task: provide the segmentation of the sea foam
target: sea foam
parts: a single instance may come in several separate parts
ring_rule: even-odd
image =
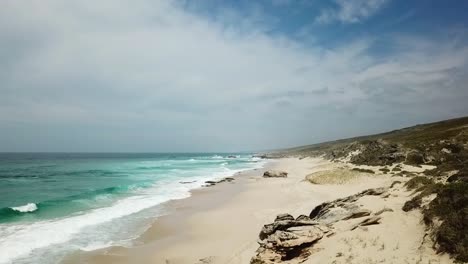
[[[38,208],[36,204],[34,203],[29,203],[27,204],[22,206],[14,207],[10,207],[12,210],[24,213],[31,212],[33,212],[37,210]]]

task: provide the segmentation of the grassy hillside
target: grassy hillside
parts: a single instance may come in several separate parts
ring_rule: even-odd
[[[432,123],[419,125],[379,134],[343,139],[310,145],[287,149],[281,151],[279,153],[295,155],[309,155],[326,154],[336,150],[338,150],[353,143],[380,140],[384,140],[389,143],[400,144],[405,147],[418,149],[427,144],[435,143],[441,140],[447,140],[457,138],[462,141],[468,142],[468,117],[463,117]]]
[[[414,166],[429,165],[437,166],[433,169],[427,170],[421,175],[411,178],[407,183],[406,187],[414,192],[414,196],[403,206],[402,211],[421,210],[426,225],[438,251],[450,253],[458,262],[468,262],[468,116],[434,123],[419,125],[380,134],[352,138],[293,148],[280,151],[275,155],[288,156],[323,156],[331,160],[339,161],[344,159],[356,165],[387,166],[396,163],[403,163]],[[432,201],[424,205],[423,200],[430,197],[434,197]]]

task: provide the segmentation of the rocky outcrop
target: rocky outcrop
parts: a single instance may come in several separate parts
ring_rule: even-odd
[[[264,172],[263,177],[270,178],[283,178],[287,177],[288,173],[283,171],[277,171],[269,170]]]
[[[351,211],[349,215],[343,218],[342,220],[347,220],[356,218],[360,218],[366,216],[368,216],[373,212],[367,209],[358,209],[356,210]]]
[[[312,253],[313,245],[323,238],[333,235],[333,228],[332,224],[338,221],[345,221],[370,216],[352,226],[351,230],[361,226],[365,226],[379,223],[381,218],[377,215],[371,216],[372,212],[366,209],[360,208],[356,203],[359,198],[368,195],[385,195],[388,188],[378,188],[376,189],[369,189],[354,195],[321,204],[314,208],[309,216],[301,215],[296,218],[289,214],[282,214],[278,215],[273,223],[264,225],[259,235],[259,247],[251,261],[251,264],[261,264],[280,263],[291,260],[295,263],[299,263],[306,259]],[[385,210],[381,210],[380,214]]]
[[[378,188],[374,189],[369,189],[364,191],[357,194],[335,200],[331,202],[326,202],[319,205],[314,208],[311,212],[309,216],[310,219],[323,222],[330,224],[342,220],[347,219],[356,218],[356,216],[365,216],[366,212],[354,203],[358,200],[358,199],[366,195],[374,195],[372,196],[382,195],[386,193],[388,189],[386,188]]]
[[[213,186],[220,183],[227,182],[231,182],[235,180],[235,179],[231,177],[228,177],[224,178],[218,181],[205,181],[205,185],[203,186],[208,187]]]
[[[330,228],[324,225],[311,220],[306,215],[301,215],[296,219],[292,216],[288,214],[283,214],[277,216],[274,222],[263,227],[259,236],[261,240],[259,243],[260,246],[256,252],[256,255],[252,258],[251,263],[280,263],[294,258],[297,259],[306,259],[310,254],[309,250],[311,246],[330,232]]]
[[[280,215],[276,218],[274,222],[270,224],[264,225],[259,235],[259,239],[264,239],[273,234],[278,230],[283,231],[288,229],[288,228],[300,226],[317,225],[318,223],[314,221],[313,222],[310,218],[294,219],[291,215],[287,215],[286,219]]]
[[[379,224],[381,219],[381,217],[379,216],[374,216],[365,219],[352,227],[351,230],[353,230],[361,226],[365,226]]]

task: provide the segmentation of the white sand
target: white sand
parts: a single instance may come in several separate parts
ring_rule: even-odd
[[[277,214],[289,213],[295,216],[302,214],[308,215],[313,208],[322,202],[354,194],[365,189],[390,185],[396,179],[386,175],[370,175],[365,173],[348,183],[340,185],[314,185],[304,180],[307,175],[320,170],[335,168],[337,164],[319,159],[306,158],[301,160],[290,158],[273,161],[269,168],[288,171],[288,178],[265,178],[261,176],[264,170],[251,171],[237,177],[234,184],[225,183],[195,191],[192,197],[167,204],[175,211],[171,214],[158,219],[150,230],[138,241],[139,245],[129,249],[123,248],[112,248],[98,251],[91,254],[78,254],[67,259],[66,263],[166,263],[175,264],[184,263],[249,263],[257,248],[258,233],[263,225],[272,222]],[[360,228],[349,232],[349,225],[355,220],[337,225],[337,235],[321,240],[316,246],[318,251],[312,255],[306,263],[451,263],[446,256],[436,256],[433,250],[425,244],[420,247],[424,234],[424,226],[420,223],[421,215],[417,212],[404,213],[401,208],[409,193],[401,191],[401,186],[396,186],[388,198],[365,197],[359,200],[365,208],[376,211],[388,206],[395,211],[382,214],[382,224],[368,227],[366,231]]]

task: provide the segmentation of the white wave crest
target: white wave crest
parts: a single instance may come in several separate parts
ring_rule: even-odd
[[[25,213],[28,212],[33,212],[37,210],[38,208],[36,204],[34,203],[28,203],[28,204],[16,207],[11,207],[11,209],[16,211]]]

